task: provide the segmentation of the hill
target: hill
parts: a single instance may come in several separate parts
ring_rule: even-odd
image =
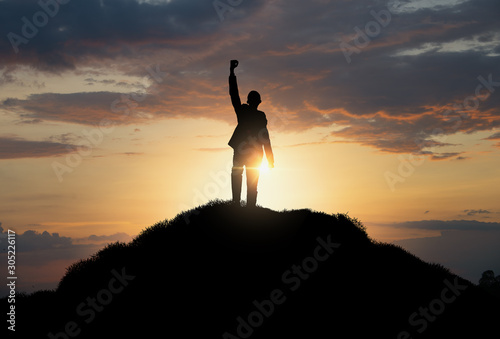
[[[397,246],[371,241],[360,221],[343,214],[329,215],[305,209],[279,212],[259,207],[252,210],[232,206],[228,202],[215,201],[149,227],[128,244],[118,243],[111,244],[91,257],[71,265],[55,291],[43,291],[17,297],[16,335],[20,338],[233,338],[473,338],[494,333],[499,315],[499,301],[471,283],[451,273],[440,265],[426,263]],[[7,309],[5,298],[1,304]]]

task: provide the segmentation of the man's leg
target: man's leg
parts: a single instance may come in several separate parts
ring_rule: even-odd
[[[262,154],[261,152],[254,155],[249,162],[249,166],[246,167],[247,185],[247,207],[255,207],[257,198],[257,189],[260,172],[260,165],[262,162]]]
[[[259,176],[259,169],[246,167],[247,183],[247,207],[255,207],[256,203],[257,195],[257,188]]]
[[[242,163],[239,155],[235,151],[233,158],[233,163],[231,179],[232,187],[232,202],[236,204],[240,205],[242,185],[243,164]]]

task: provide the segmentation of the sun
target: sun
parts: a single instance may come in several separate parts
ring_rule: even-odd
[[[264,173],[269,172],[269,168],[268,165],[267,160],[263,159],[263,160],[259,168],[260,172],[260,173]]]

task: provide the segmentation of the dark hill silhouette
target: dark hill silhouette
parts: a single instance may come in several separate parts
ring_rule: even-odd
[[[401,332],[406,331],[413,338],[477,338],[494,333],[499,313],[499,301],[471,283],[452,274],[440,265],[426,263],[398,247],[370,240],[360,222],[343,214],[329,215],[305,209],[279,212],[259,207],[251,210],[237,207],[226,202],[216,201],[179,215],[171,221],[164,221],[146,229],[129,244],[113,243],[88,259],[77,262],[68,268],[56,291],[41,291],[28,296],[18,296],[16,334],[20,338],[306,338],[399,338],[411,338]],[[7,307],[4,299],[2,309]]]

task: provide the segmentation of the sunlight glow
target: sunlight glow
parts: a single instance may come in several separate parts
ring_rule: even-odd
[[[268,164],[267,160],[263,159],[263,160],[259,168],[261,174],[264,173],[269,172],[270,170],[268,166]]]

